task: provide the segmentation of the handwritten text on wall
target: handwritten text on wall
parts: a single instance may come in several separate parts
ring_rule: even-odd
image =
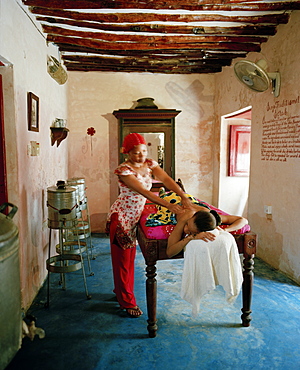
[[[267,109],[266,107],[267,114],[263,117],[262,124],[263,127],[261,149],[261,160],[268,161],[277,161],[286,162],[290,158],[300,158],[300,95],[296,99],[276,101],[274,105],[267,104]]]

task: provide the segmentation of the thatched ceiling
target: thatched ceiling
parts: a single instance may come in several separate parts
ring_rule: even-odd
[[[56,0],[22,0],[41,24],[48,41],[58,46],[66,68],[70,71],[148,72],[169,74],[212,73],[220,72],[223,66],[229,66],[234,58],[247,56],[248,52],[260,52],[262,43],[267,42],[269,37],[275,35],[279,24],[287,24],[291,11],[300,9],[300,1],[280,1],[258,0],[254,1],[228,0],[213,0],[209,2],[202,0]]]

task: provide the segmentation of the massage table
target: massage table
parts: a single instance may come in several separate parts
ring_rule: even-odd
[[[156,315],[157,309],[157,283],[156,279],[157,271],[156,264],[158,260],[168,260],[169,258],[166,253],[168,236],[173,231],[174,225],[169,225],[150,227],[146,226],[146,220],[149,214],[156,213],[157,209],[155,205],[147,201],[137,227],[137,239],[145,261],[146,267],[146,292],[148,319],[148,326],[147,327],[150,339],[156,337],[158,328]],[[241,310],[242,312],[241,318],[243,327],[249,327],[251,319],[251,304],[253,280],[254,258],[256,251],[257,235],[251,231],[243,232],[242,229],[232,233],[236,241],[239,253],[243,255],[243,273],[242,296],[242,301],[243,305]],[[183,252],[171,258],[173,259],[184,258]],[[211,206],[209,206],[213,209],[219,210]]]

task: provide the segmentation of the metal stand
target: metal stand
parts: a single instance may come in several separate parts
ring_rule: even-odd
[[[80,236],[80,238],[84,238],[89,246],[91,257],[91,259],[95,259],[93,252],[93,248],[91,234],[91,228],[89,210],[88,206],[88,202],[86,192],[87,189],[85,185],[85,179],[78,177],[74,177],[67,180],[67,183],[71,186],[76,188],[78,209],[77,210],[77,218],[79,221],[78,227]],[[89,238],[89,240],[86,239]]]
[[[81,211],[81,219],[80,224],[82,225],[82,229],[87,230],[88,230],[87,236],[89,237],[89,246],[92,260],[93,259],[95,259],[95,257],[93,253],[93,248],[91,234],[90,214],[89,213],[88,201],[86,196],[85,194],[84,200],[81,202],[80,203],[79,207]],[[84,217],[83,213],[84,211],[85,215]]]
[[[91,299],[91,295],[89,295],[87,287],[84,263],[83,252],[86,251],[86,243],[79,240],[79,236],[77,229],[78,220],[74,219],[66,222],[60,221],[60,227],[56,227],[54,228],[59,230],[59,243],[56,247],[57,255],[51,257],[51,232],[53,227],[50,227],[49,238],[49,247],[48,258],[46,262],[46,267],[49,272],[48,274],[47,295],[47,302],[46,306],[49,307],[50,301],[50,272],[56,273],[60,273],[62,289],[65,290],[66,288],[66,284],[65,273],[72,272],[82,269],[85,290],[87,299]],[[75,231],[76,240],[71,242],[64,241],[64,235],[71,229]],[[89,269],[90,267],[90,262],[88,257]],[[68,263],[72,261],[74,263]]]
[[[95,259],[93,252],[93,248],[91,234],[90,218],[87,200],[84,202],[80,202],[79,209],[76,215],[78,221],[76,229],[71,229],[65,232],[64,236],[67,242],[77,240],[77,235],[80,239],[84,239],[86,244],[88,244],[87,256],[89,264],[90,258]],[[90,268],[90,276],[94,275]],[[82,214],[85,213],[85,215]]]

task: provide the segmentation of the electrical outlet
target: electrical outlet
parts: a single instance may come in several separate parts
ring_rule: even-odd
[[[272,206],[269,206],[265,205],[264,208],[264,213],[268,215],[271,215],[272,213]]]

